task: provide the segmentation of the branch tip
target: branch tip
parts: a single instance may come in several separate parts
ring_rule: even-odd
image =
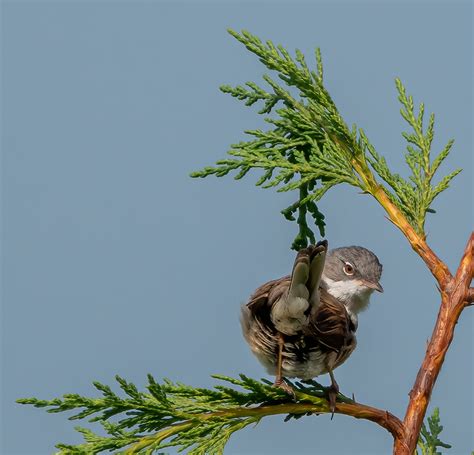
[[[474,288],[472,287],[471,286],[468,290],[466,298],[467,305],[473,305],[474,303]]]

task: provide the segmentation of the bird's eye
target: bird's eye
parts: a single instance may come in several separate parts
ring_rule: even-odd
[[[350,276],[354,274],[354,268],[352,264],[348,262],[345,262],[343,269],[343,270],[345,274]]]

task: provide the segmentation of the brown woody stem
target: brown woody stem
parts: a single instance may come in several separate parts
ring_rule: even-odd
[[[474,288],[470,287],[474,274],[474,233],[471,233],[460,264],[453,278],[447,266],[431,249],[427,244],[424,237],[417,233],[400,210],[392,203],[383,187],[377,183],[373,174],[364,161],[354,158],[353,163],[354,169],[358,172],[368,191],[383,207],[387,213],[389,220],[399,228],[408,240],[411,246],[423,260],[437,281],[442,299],[436,323],[421,366],[410,394],[410,399],[403,423],[403,427],[399,435],[394,437],[394,455],[413,455],[416,448],[423,421],[434,386],[449,347],[453,338],[455,326],[463,309],[474,302]]]
[[[472,233],[466,246],[463,257],[457,270],[455,277],[450,279],[445,285],[440,285],[442,301],[435,327],[423,361],[410,394],[410,399],[403,424],[405,429],[404,438],[395,438],[394,455],[412,455],[416,447],[422,424],[431,395],[446,354],[454,335],[455,326],[463,309],[467,306],[470,292],[470,286],[474,273],[474,233]]]
[[[386,211],[391,222],[395,224],[402,232],[406,237],[412,247],[423,260],[439,284],[441,289],[445,288],[452,277],[448,268],[445,264],[431,249],[426,242],[413,228],[408,222],[405,217],[396,206],[392,204],[382,187],[379,186],[374,192],[374,196]]]
[[[353,163],[354,168],[362,179],[368,191],[379,203],[385,210],[391,222],[400,229],[418,255],[422,258],[433,275],[438,282],[441,288],[445,287],[452,277],[448,268],[445,264],[431,249],[427,244],[424,237],[420,236],[415,230],[398,207],[392,203],[383,187],[377,183],[374,176],[366,164],[355,159]]]

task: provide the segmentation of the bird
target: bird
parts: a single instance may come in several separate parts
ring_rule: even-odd
[[[371,294],[375,291],[384,292],[380,282],[383,267],[374,253],[362,246],[349,246],[328,250],[328,242],[324,240],[298,251],[293,267],[292,274],[266,283],[257,288],[242,307],[240,320],[243,334],[252,352],[271,375],[276,375],[274,385],[294,396],[294,390],[283,378],[298,378],[304,381],[328,373],[331,380],[328,395],[331,410],[334,414],[339,387],[332,371],[346,361],[357,346],[356,333],[358,326],[358,314],[368,307]]]

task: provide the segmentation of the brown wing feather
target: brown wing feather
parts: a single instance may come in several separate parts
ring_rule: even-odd
[[[258,314],[264,311],[269,312],[274,303],[286,292],[287,292],[290,285],[290,276],[286,276],[284,277],[270,281],[257,288],[250,298],[246,306],[250,309],[253,314]]]
[[[322,351],[331,351],[335,353],[333,369],[345,361],[356,347],[355,327],[345,306],[329,294],[323,289],[321,289],[320,305],[316,307],[314,311],[310,316],[310,321],[308,325],[305,329],[304,335],[317,343]]]

